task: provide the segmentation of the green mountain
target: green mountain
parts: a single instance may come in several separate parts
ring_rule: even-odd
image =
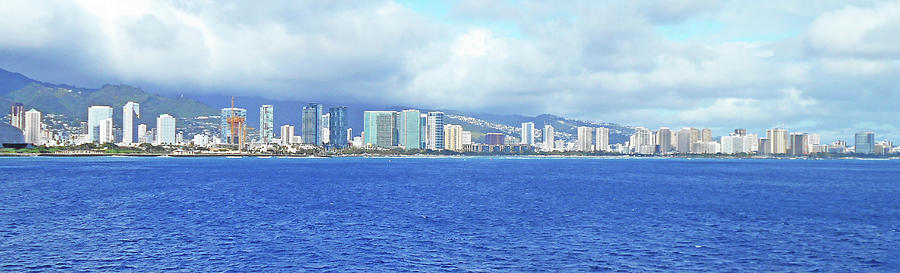
[[[87,119],[87,108],[92,105],[108,105],[113,107],[116,120],[122,113],[121,108],[127,101],[134,101],[140,103],[142,119],[152,120],[152,118],[164,113],[180,118],[191,118],[206,115],[216,115],[219,111],[209,106],[194,100],[182,97],[172,98],[148,93],[138,88],[126,85],[105,85],[98,89],[91,89],[49,84],[29,79],[19,74],[0,70],[0,103],[7,105],[14,102],[21,102],[28,108],[34,108],[45,113],[60,114],[80,119]]]

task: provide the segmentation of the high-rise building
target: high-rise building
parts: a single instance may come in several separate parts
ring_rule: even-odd
[[[595,151],[605,152],[609,151],[609,129],[604,127],[595,128]]]
[[[664,155],[670,153],[674,150],[671,144],[673,142],[671,138],[672,134],[670,129],[666,127],[660,127],[657,132],[657,138],[656,142],[659,148],[659,153]]]
[[[768,155],[773,154],[771,140],[767,138],[760,138],[758,143],[758,154],[763,155]]]
[[[873,132],[865,131],[867,132],[857,132],[855,135],[855,152],[862,154],[870,154],[874,153],[875,140],[875,136]]]
[[[576,151],[589,152],[593,151],[592,144],[593,139],[592,134],[593,128],[589,127],[581,126],[577,128]]]
[[[260,107],[259,124],[260,122],[259,128],[260,142],[267,144],[271,142],[275,138],[274,123],[274,105],[263,105]]]
[[[420,115],[420,135],[419,137],[421,142],[420,147],[425,150],[428,146],[428,131],[427,127],[428,121],[428,116],[425,112]]]
[[[145,124],[141,124],[137,126],[137,142],[140,143],[147,143],[151,142],[147,139],[147,125]]]
[[[288,125],[283,125],[280,129],[280,145],[287,146],[291,146],[289,145],[293,144],[293,139],[295,134],[295,130],[294,126]]]
[[[470,131],[462,131],[462,135],[461,133],[462,139],[462,144],[464,145],[473,144],[472,139],[472,135]]]
[[[21,103],[14,103],[11,105],[10,118],[10,124],[20,130],[24,130],[25,124],[25,114],[24,105]]]
[[[809,142],[810,146],[816,145],[820,145],[821,143],[821,135],[817,134],[809,134]],[[811,150],[810,152],[812,152]]]
[[[446,124],[444,127],[444,138],[445,142],[444,147],[446,150],[457,151],[462,151],[463,149],[462,136],[463,130],[462,126],[458,125]]]
[[[321,119],[323,107],[320,103],[310,103],[302,108],[302,118],[301,130],[303,143],[317,145],[322,145],[323,138],[322,137],[321,126]]]
[[[555,135],[554,129],[555,128],[550,125],[549,124],[544,126],[544,129],[542,133],[543,139],[543,147],[544,151],[552,151],[554,150],[555,138],[554,133]]]
[[[398,145],[398,131],[396,127],[397,112],[391,111],[364,111],[364,145],[368,146],[384,148],[390,148]]]
[[[111,119],[113,116],[113,108],[109,106],[90,106],[88,109],[88,139],[92,141],[100,141],[100,122],[106,119]]]
[[[701,133],[699,129],[695,128],[690,128],[690,142],[691,144],[699,142],[701,139]]]
[[[135,138],[134,134],[135,126],[134,121],[135,117],[140,118],[140,109],[139,104],[135,102],[129,101],[123,107],[122,140],[123,145],[129,145],[135,142]]]
[[[347,112],[347,107],[343,106],[338,106],[329,108],[330,119],[329,117],[329,133],[330,135],[329,140],[330,146],[340,149],[347,147],[349,144],[349,137],[351,132],[349,126]]]
[[[712,136],[711,129],[707,128],[705,128],[701,130],[701,142],[712,142]]]
[[[320,133],[322,136],[322,142],[325,146],[330,144],[330,124],[331,114],[329,113],[324,113],[321,118],[321,123]]]
[[[809,141],[808,134],[804,133],[790,133],[791,143],[791,150],[790,154],[794,156],[801,156],[809,154]]]
[[[41,112],[34,109],[31,109],[25,112],[23,116],[25,120],[23,133],[24,133],[25,142],[35,145],[41,145],[42,143],[41,139],[42,121]]]
[[[244,128],[235,128],[234,133],[232,131],[231,124],[228,123],[229,118],[242,118],[246,121],[247,113],[246,109],[242,108],[227,108],[221,108],[220,133],[223,143],[240,144],[241,140],[244,136],[240,135]],[[238,126],[237,124],[234,125]]]
[[[443,150],[444,140],[444,131],[443,133],[444,125],[444,112],[428,112],[426,129],[427,127],[428,147],[426,148],[433,150]]]
[[[166,114],[161,114],[157,119],[157,124],[156,128],[157,132],[157,145],[166,144],[176,144],[176,119],[170,115]]]
[[[114,127],[114,123],[112,118],[106,118],[108,119],[101,120],[98,126],[99,143],[115,143]]]
[[[489,145],[504,145],[505,141],[505,135],[504,135],[500,133],[488,133],[486,134],[485,135],[485,143]]]
[[[747,135],[747,130],[743,128],[739,128],[734,130],[734,134],[739,136],[743,136]]]
[[[770,140],[771,144],[771,148],[772,154],[787,154],[789,143],[788,145],[789,138],[788,140],[789,135],[787,129],[777,128],[767,130],[767,136],[766,138]]]
[[[522,129],[521,135],[522,139],[521,140],[521,144],[532,145],[534,144],[534,123],[532,122],[526,122],[521,124],[521,131]]]
[[[692,152],[690,151],[693,135],[694,137],[692,128],[683,128],[676,133],[677,142],[676,149],[678,153],[686,154]]]
[[[654,152],[656,143],[653,137],[653,132],[645,127],[635,127],[635,133],[630,137],[629,144],[629,149],[633,152],[641,154],[651,154]]]
[[[400,146],[406,149],[423,149],[422,143],[424,143],[421,138],[422,134],[421,114],[419,110],[408,109],[399,113],[399,146]]]

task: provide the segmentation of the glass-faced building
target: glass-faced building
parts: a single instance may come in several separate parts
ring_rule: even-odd
[[[858,153],[869,154],[874,153],[875,147],[875,137],[873,132],[859,132],[855,134],[855,152]]]
[[[436,150],[444,150],[444,112],[427,112],[427,135],[428,139],[427,142],[427,149]]]
[[[425,147],[421,146],[423,142],[421,138],[422,135],[421,112],[417,110],[404,110],[399,113],[399,146],[400,146],[406,149],[421,149]]]
[[[161,114],[157,119],[157,144],[176,144],[176,120],[173,116],[166,114]]]
[[[100,141],[100,126],[102,121],[108,119],[113,119],[113,108],[110,106],[90,106],[88,109],[88,136],[91,141]]]
[[[364,141],[366,146],[370,146],[384,148],[390,148],[398,145],[398,131],[396,128],[397,112],[391,111],[364,111],[364,132],[365,136]]]
[[[347,132],[349,127],[347,113],[347,107],[343,106],[338,106],[329,108],[329,115],[330,113],[328,128],[329,126],[329,146],[336,148],[344,148],[348,146],[348,140]]]
[[[274,109],[273,105],[262,105],[260,108],[260,116],[259,114],[260,122],[259,128],[260,140],[261,143],[269,143],[275,138],[274,129]]]
[[[306,144],[321,145],[323,140],[321,133],[321,128],[322,126],[321,121],[323,106],[318,103],[310,103],[302,108],[301,119],[301,133],[303,143]]]
[[[228,143],[238,143],[239,138],[240,136],[236,135],[232,136],[232,132],[227,120],[232,117],[238,117],[246,119],[247,113],[246,109],[240,108],[222,108],[221,111],[220,129],[221,133],[220,134],[223,142]]]

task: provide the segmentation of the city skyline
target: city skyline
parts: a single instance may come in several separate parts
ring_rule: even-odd
[[[661,127],[657,130],[635,126],[634,132],[625,143],[609,143],[609,128],[601,126],[577,126],[574,141],[555,140],[553,125],[545,124],[543,129],[536,129],[533,121],[522,122],[518,134],[486,133],[483,142],[473,141],[472,132],[459,125],[445,122],[443,112],[424,112],[414,109],[398,111],[364,111],[364,127],[357,138],[347,123],[347,106],[332,106],[323,114],[324,105],[317,103],[308,103],[302,108],[299,124],[310,129],[297,137],[291,124],[282,126],[278,139],[274,140],[274,132],[265,132],[265,127],[273,127],[274,105],[260,105],[260,132],[254,140],[247,133],[255,129],[246,125],[246,109],[233,107],[222,108],[218,133],[185,135],[176,125],[176,118],[168,114],[160,114],[153,129],[142,123],[137,125],[137,144],[150,143],[157,145],[191,145],[204,146],[224,144],[233,145],[241,152],[248,144],[266,147],[271,144],[288,145],[301,144],[339,150],[350,146],[365,149],[394,149],[466,152],[563,152],[608,153],[638,155],[680,155],[697,154],[770,156],[775,155],[800,157],[818,154],[868,154],[883,155],[900,153],[900,147],[895,147],[890,139],[877,140],[873,131],[861,131],[854,134],[852,146],[848,141],[823,142],[820,134],[777,128],[767,129],[764,135],[758,135],[744,128],[736,128],[732,132],[716,137],[710,128],[685,127],[678,130]],[[112,106],[94,105],[88,107],[88,120],[82,123],[81,134],[65,139],[70,132],[52,131],[45,128],[41,112],[33,108],[24,113],[23,138],[26,143],[34,145],[76,145],[92,142],[100,144],[113,143],[126,147],[135,146],[128,137],[135,124],[135,117],[140,118],[139,102],[129,101],[123,105],[122,128],[117,127],[112,117]],[[26,106],[22,103],[13,103],[8,117],[11,129],[22,123],[18,117]],[[231,138],[237,132],[239,137]]]
[[[872,129],[889,138],[900,136],[900,130],[890,117],[899,114],[891,102],[897,87],[896,42],[879,34],[898,25],[891,18],[900,13],[899,2],[821,1],[813,6],[804,1],[785,1],[773,6],[739,1],[719,2],[697,1],[515,2],[375,1],[355,4],[331,3],[320,5],[297,3],[247,6],[236,2],[234,9],[223,9],[214,3],[185,5],[141,0],[131,3],[13,1],[0,8],[0,15],[16,23],[0,24],[0,30],[11,34],[0,40],[0,66],[46,81],[92,87],[116,82],[134,85],[166,95],[241,95],[251,90],[262,98],[395,105],[421,109],[455,109],[463,111],[531,115],[547,113],[573,118],[656,128],[708,127],[721,132],[737,126],[758,132],[776,127],[819,132],[826,140]],[[317,16],[260,16],[270,14],[313,14]],[[279,47],[268,47],[266,41],[278,41]],[[311,41],[327,41],[327,49]],[[71,24],[51,24],[62,19]]]

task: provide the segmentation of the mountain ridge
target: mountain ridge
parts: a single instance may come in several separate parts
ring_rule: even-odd
[[[10,104],[14,102],[23,102],[27,108],[34,108],[45,113],[61,114],[83,120],[87,118],[87,107],[94,105],[108,105],[114,107],[114,120],[120,120],[122,112],[117,109],[130,100],[141,104],[142,123],[153,125],[155,116],[165,113],[181,118],[189,118],[219,115],[219,108],[230,107],[230,96],[220,95],[199,95],[192,98],[181,96],[175,98],[149,93],[139,88],[124,84],[106,84],[96,89],[76,87],[70,85],[48,83],[32,79],[22,74],[0,69],[0,103]],[[633,132],[633,127],[610,123],[575,120],[551,114],[541,114],[533,117],[515,114],[509,115],[485,113],[475,113],[448,109],[440,110],[419,108],[422,112],[433,111],[444,111],[449,119],[444,123],[462,125],[464,129],[473,132],[473,140],[482,141],[485,133],[500,133],[521,137],[521,122],[534,122],[536,129],[542,129],[544,125],[552,125],[557,133],[557,139],[574,141],[578,126],[603,127],[610,128],[610,143],[624,143]],[[288,123],[295,126],[301,132],[300,110],[306,103],[294,100],[273,101],[257,97],[236,97],[236,108],[249,104],[247,118],[249,126],[258,127],[259,112],[254,110],[263,104],[275,105],[275,128]],[[412,108],[403,106],[384,106],[355,104],[331,104],[323,101],[325,114],[330,106],[342,105],[348,107],[348,121],[356,136],[362,129],[363,112],[367,110],[400,110]],[[221,107],[210,106],[220,103]]]

